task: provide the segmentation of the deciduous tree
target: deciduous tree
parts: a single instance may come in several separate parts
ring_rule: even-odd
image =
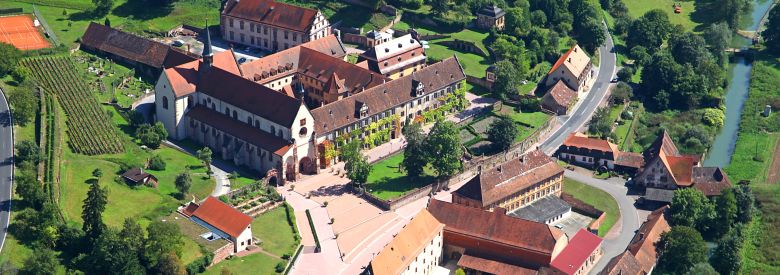
[[[39,108],[38,101],[38,97],[34,87],[30,81],[23,81],[16,87],[10,89],[9,97],[9,101],[14,123],[18,125],[24,126],[34,121]]]
[[[433,127],[427,139],[428,152],[430,155],[431,165],[439,177],[448,177],[453,175],[462,169],[461,158],[463,154],[460,141],[459,132],[456,126],[452,122],[448,121],[439,120]]]
[[[720,275],[710,264],[706,263],[697,263],[688,270],[684,275]]]
[[[740,235],[740,229],[737,227],[732,229],[717,242],[717,246],[710,260],[712,267],[721,274],[738,274],[741,267],[742,257],[740,252],[743,246],[744,240]]]
[[[190,175],[188,171],[185,171],[177,176],[175,180],[175,184],[176,188],[180,193],[182,197],[188,193],[190,188],[192,184],[192,180]]]
[[[211,169],[212,155],[212,150],[208,147],[204,147],[196,151],[197,158],[202,161],[204,165],[207,169],[210,173]]]
[[[636,46],[642,46],[648,49],[649,52],[654,52],[659,49],[670,33],[672,29],[672,25],[669,20],[668,16],[663,10],[657,9],[649,11],[632,23],[628,30],[627,45],[630,49]]]
[[[737,210],[737,204],[735,194],[729,189],[723,192],[716,200],[716,218],[710,227],[711,227],[714,235],[717,238],[722,236],[728,232],[736,222]]]
[[[495,64],[496,80],[493,86],[493,95],[500,99],[505,99],[509,96],[518,93],[518,87],[520,84],[521,79],[516,76],[518,76],[518,72],[515,66],[510,62],[506,60],[502,60]]]
[[[769,13],[768,20],[765,26],[766,28],[761,34],[765,41],[766,46],[771,50],[777,53],[780,53],[780,8],[773,8]],[[1,71],[2,66],[0,66],[0,75],[2,75]]]
[[[420,123],[412,123],[403,128],[403,133],[407,143],[406,149],[404,151],[403,167],[405,168],[408,176],[414,178],[419,177],[423,172],[425,167],[428,163],[428,153],[426,150],[426,141]]]
[[[660,253],[657,267],[659,272],[674,274],[682,274],[689,270],[690,267],[698,263],[706,263],[707,259],[707,247],[700,233],[693,228],[685,226],[674,226],[670,231],[662,234],[657,248]]]
[[[502,151],[507,150],[512,144],[518,133],[517,128],[513,120],[503,117],[495,121],[490,125],[490,129],[488,131],[488,139],[492,142],[494,146]]]
[[[184,243],[182,234],[176,224],[159,221],[153,221],[147,228],[147,234],[148,238],[145,244],[144,257],[147,268],[151,269],[158,265],[159,260],[165,255],[172,253],[176,256],[181,255]]]
[[[694,188],[682,188],[674,191],[674,195],[670,209],[670,221],[673,226],[686,226],[696,228],[702,232],[706,232],[715,215],[714,208],[711,202],[706,198],[702,192]]]
[[[13,45],[1,42],[0,43],[0,77],[3,77],[17,67],[21,56],[21,51],[14,47]]]
[[[36,249],[34,253],[24,261],[24,267],[20,270],[23,274],[38,275],[43,275],[56,274],[60,265],[53,250],[46,248],[39,248],[41,249]]]
[[[41,158],[40,148],[36,143],[30,140],[23,140],[16,145],[16,151],[15,160],[18,165],[24,162],[30,162],[31,164],[36,165],[40,162]]]
[[[712,53],[717,59],[719,64],[724,64],[726,60],[725,50],[729,47],[729,43],[731,42],[732,38],[732,32],[728,25],[724,22],[711,24],[706,30],[703,35],[705,40],[709,46]]]

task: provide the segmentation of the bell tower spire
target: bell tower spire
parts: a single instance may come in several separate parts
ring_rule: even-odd
[[[204,44],[204,48],[202,53],[204,69],[208,70],[212,65],[213,63],[213,57],[212,46],[209,29],[208,21],[206,18],[206,24],[205,28],[206,34],[206,40]]]

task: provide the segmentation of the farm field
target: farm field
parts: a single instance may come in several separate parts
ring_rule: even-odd
[[[123,148],[116,130],[103,110],[90,94],[90,90],[86,85],[69,57],[40,57],[24,60],[23,64],[31,69],[35,77],[46,90],[55,94],[68,117],[68,134],[72,150],[77,153],[89,155],[116,153],[121,152]]]
[[[413,180],[408,177],[404,171],[399,172],[398,166],[403,162],[403,153],[399,153],[372,164],[372,170],[368,177],[366,187],[369,192],[381,199],[387,200],[398,197],[413,189],[422,187],[433,182],[434,178],[434,173],[428,166],[424,170],[425,175],[419,179]]]

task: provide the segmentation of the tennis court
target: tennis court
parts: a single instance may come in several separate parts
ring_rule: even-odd
[[[32,50],[50,47],[50,43],[47,41],[33,24],[33,15],[16,15],[12,16],[0,17],[0,42],[14,45],[17,48],[21,50]]]

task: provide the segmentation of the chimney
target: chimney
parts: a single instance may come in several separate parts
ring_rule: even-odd
[[[571,63],[571,57],[569,57],[568,60],[569,63]]]
[[[497,170],[499,173],[502,172],[502,166],[500,164],[497,166]]]
[[[645,234],[646,233],[640,233],[639,238],[640,242],[642,240],[644,240]]]

